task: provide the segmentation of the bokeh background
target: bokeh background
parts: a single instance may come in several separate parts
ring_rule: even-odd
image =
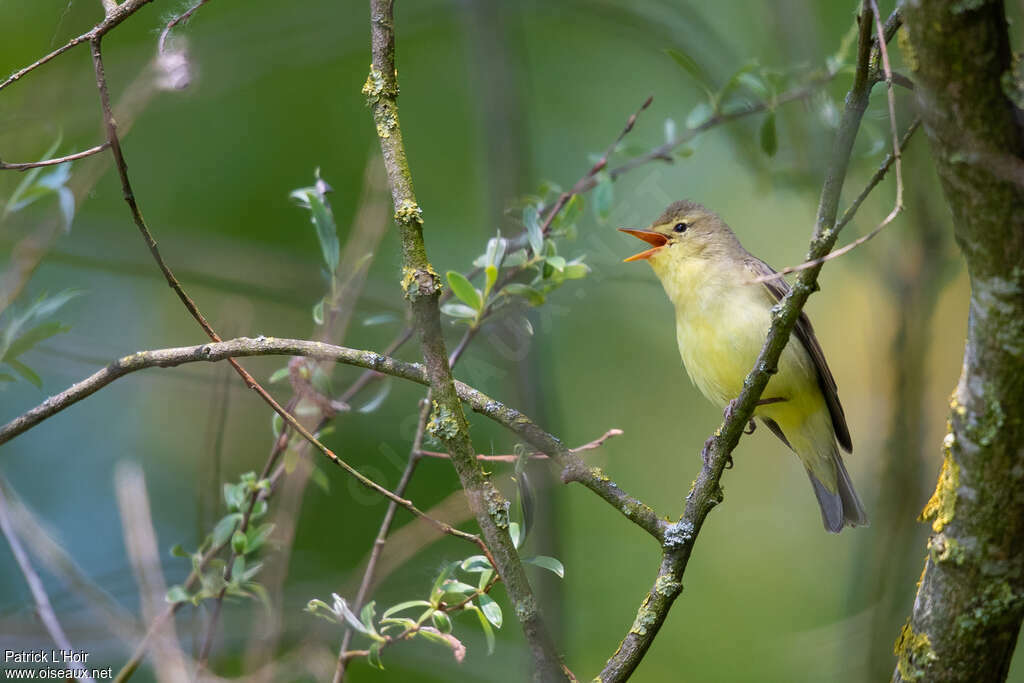
[[[969,292],[923,136],[905,155],[906,213],[876,240],[827,266],[808,308],[838,383],[856,448],[847,463],[872,518],[871,527],[826,535],[803,470],[765,429],[742,441],[724,481],[726,500],[708,519],[686,576],[684,592],[636,676],[645,681],[873,681],[889,679],[892,646],[911,605],[928,531],[916,521],[939,471],[948,395],[957,379]],[[400,327],[399,248],[378,166],[376,136],[360,90],[369,64],[366,2],[211,1],[177,35],[187,48],[191,81],[185,89],[161,90],[150,68],[158,30],[184,4],[156,0],[107,37],[104,52],[136,195],[170,265],[222,335],[311,337],[311,309],[323,292],[319,247],[306,213],[288,200],[290,190],[311,184],[316,166],[329,183],[342,244],[358,231],[383,232],[344,342],[380,350]],[[548,180],[569,188],[590,166],[649,94],[655,97],[611,165],[663,142],[668,118],[679,131],[705,93],[663,50],[670,47],[691,56],[717,84],[751,61],[800,77],[822,67],[852,27],[857,2],[752,2],[419,0],[396,7],[402,122],[431,257],[438,270],[466,270],[496,230],[516,235],[519,222],[504,209]],[[646,224],[672,199],[693,198],[720,212],[751,251],[777,267],[799,262],[805,253],[835,119],[851,76],[843,73],[815,95],[778,109],[778,152],[770,158],[759,143],[761,115],[716,128],[692,141],[688,157],[645,165],[616,181],[611,215],[602,221],[588,208],[565,255],[584,255],[592,274],[562,287],[543,308],[528,312],[536,333],[527,340],[494,323],[472,344],[455,375],[524,410],[571,445],[587,442],[613,427],[626,432],[586,457],[661,513],[676,517],[699,466],[698,449],[722,417],[692,386],[679,362],[670,306],[648,266],[620,262],[638,246],[614,227]],[[221,514],[220,483],[261,468],[272,441],[270,412],[225,366],[192,366],[134,374],[0,448],[0,470],[8,486],[96,584],[125,609],[138,612],[138,591],[125,550],[114,480],[118,463],[137,463],[144,473],[161,552],[178,543],[193,549]],[[42,391],[22,381],[0,392],[0,420],[6,421],[119,356],[141,349],[202,343],[203,335],[159,276],[122,200],[116,175],[105,161],[74,163],[69,184],[79,192],[73,226],[65,233],[52,199],[7,216],[0,225],[0,262],[9,277],[27,239],[42,243],[42,256],[15,305],[67,288],[85,290],[57,316],[73,328],[24,356],[43,378]],[[328,466],[329,493],[311,484],[288,500],[296,531],[290,550],[267,555],[274,614],[252,601],[228,602],[211,665],[225,677],[260,670],[268,680],[324,680],[332,669],[341,629],[302,612],[310,597],[350,596],[386,505]],[[561,486],[553,472],[540,465],[530,472],[540,500],[528,550],[558,557],[567,567],[564,581],[539,570],[532,574],[567,663],[579,676],[592,676],[619,643],[655,574],[658,550],[648,538],[582,488]],[[88,48],[80,46],[0,93],[0,159],[35,160],[61,135],[63,153],[103,140]],[[523,680],[529,670],[521,634],[508,609],[495,654],[489,657],[473,619],[455,620],[469,653],[462,665],[436,644],[412,643],[387,650],[384,673],[353,663],[351,680]],[[383,398],[374,410],[340,415],[327,445],[386,487],[398,483],[422,389],[395,382],[359,395],[355,407]],[[97,1],[0,2],[0,75],[6,75],[92,26],[101,16]],[[73,644],[92,653],[91,665],[121,667],[133,644],[113,635],[76,586],[37,558],[36,566]],[[413,525],[398,544],[413,557],[392,567],[373,595],[380,606],[422,596],[444,562],[468,554],[457,541],[422,542],[425,532]],[[9,547],[0,542],[0,649],[51,648]],[[844,199],[858,192],[885,153],[888,125],[880,86],[862,127]],[[444,461],[426,461],[409,492],[422,509],[448,500],[458,481]],[[873,193],[841,242],[870,230],[892,208],[892,180]],[[473,417],[473,439],[481,452],[511,453],[515,440],[489,423]],[[198,642],[207,613],[185,609],[177,623],[186,653]],[[168,584],[183,580],[188,561],[162,555]],[[244,362],[262,380],[284,363],[272,358]],[[0,175],[0,200],[10,196],[21,176]],[[443,511],[472,530],[457,497]],[[912,117],[912,100],[899,93],[901,124]],[[341,389],[358,374],[341,367],[332,380]],[[495,478],[506,487],[509,468],[494,466]],[[148,664],[135,680],[155,678]],[[1010,679],[1024,682],[1019,661]],[[414,344],[398,354],[415,360]]]

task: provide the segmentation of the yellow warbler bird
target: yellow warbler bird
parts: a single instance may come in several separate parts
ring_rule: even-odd
[[[751,279],[775,273],[769,266],[746,251],[722,218],[691,200],[672,203],[647,229],[619,229],[649,243],[652,247],[625,260],[647,260],[660,280],[676,311],[676,327],[679,350],[690,378],[706,397],[723,408],[741,393],[745,378],[759,354],[771,322],[771,308],[788,292],[788,286],[781,278],[762,283],[751,283]],[[791,338],[780,357],[777,373],[770,380],[754,414],[799,457],[811,480],[826,530],[837,533],[845,526],[867,525],[867,517],[840,455],[839,446],[851,453],[852,443],[834,380],[808,317],[802,313]]]

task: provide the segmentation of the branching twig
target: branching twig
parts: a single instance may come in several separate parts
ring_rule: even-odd
[[[621,429],[610,429],[599,438],[570,450],[571,454],[598,449],[610,438],[624,434]],[[477,460],[487,462],[516,463],[521,456],[514,454],[503,454],[495,455],[477,454]],[[420,450],[420,455],[438,459],[449,459],[449,454],[440,452]],[[531,459],[551,459],[548,455],[542,452],[535,451],[525,456]]]
[[[97,40],[152,0],[127,0],[119,5],[115,5],[112,11],[107,11],[105,19],[91,30],[77,37],[31,64],[15,72],[0,84],[1,90],[24,76],[35,69],[45,64],[66,51],[80,44]]]
[[[10,518],[7,499],[2,486],[0,486],[0,531],[7,540],[13,555],[25,579],[36,606],[36,611],[46,630],[57,647],[67,651],[71,651],[71,645],[58,620],[46,592],[41,579],[33,567],[31,562],[16,533]],[[88,676],[81,679],[92,683],[93,679]]]
[[[829,253],[823,257],[806,261],[798,265],[786,267],[775,273],[754,278],[748,281],[750,284],[767,282],[781,278],[786,275],[820,265],[843,255],[872,239],[895,218],[896,207],[893,211],[873,230],[850,243]],[[839,232],[850,222],[862,203],[884,177],[897,159],[893,152],[886,157],[873,176],[836,223],[835,232]],[[904,150],[921,123],[917,116],[908,127],[897,145],[900,150]],[[902,210],[902,202],[896,205]]]
[[[698,535],[708,514],[723,498],[720,480],[732,452],[738,443],[761,395],[777,367],[778,361],[807,299],[816,288],[820,264],[802,271],[792,289],[773,311],[771,327],[753,368],[746,378],[740,395],[730,403],[723,423],[706,442],[701,455],[704,465],[688,495],[683,517],[665,530],[663,544],[664,552],[656,581],[641,603],[634,624],[598,677],[603,681],[622,681],[632,675],[657,635],[672,605],[682,589],[682,579]],[[870,60],[872,49],[872,13],[867,0],[863,1],[860,15],[856,67],[853,85],[847,97],[823,188],[809,254],[812,260],[824,256],[835,243],[838,234],[834,229],[841,190],[847,171],[853,145],[871,91]]]
[[[106,150],[110,144],[106,142],[83,151],[57,158],[48,159],[35,162],[19,163],[10,163],[0,161],[0,170],[12,170],[23,171],[34,168],[56,165],[88,157]]]

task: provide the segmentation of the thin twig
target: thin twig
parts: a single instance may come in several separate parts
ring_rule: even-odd
[[[820,265],[802,272],[773,315],[770,330],[738,397],[730,403],[721,425],[705,443],[701,456],[704,464],[687,497],[683,516],[664,531],[662,559],[656,580],[642,601],[634,623],[643,625],[629,631],[599,675],[601,681],[624,681],[632,675],[655,639],[682,587],[682,580],[698,536],[708,513],[724,499],[720,481],[732,452],[737,445],[770,378],[777,368],[779,360],[807,300],[816,287]],[[837,238],[834,228],[840,195],[849,164],[854,141],[868,104],[872,82],[870,76],[873,31],[868,0],[863,1],[859,19],[856,69],[853,83],[846,99],[823,188],[811,241],[810,255],[817,259],[828,253]]]
[[[127,0],[111,11],[107,11],[105,19],[91,30],[72,39],[62,46],[29,65],[15,72],[0,84],[1,90],[24,76],[35,69],[45,64],[66,51],[80,44],[93,41],[100,38],[152,0]]]
[[[109,147],[109,143],[105,142],[101,144],[83,151],[67,155],[62,157],[49,159],[35,162],[19,163],[10,163],[0,161],[0,170],[12,170],[23,171],[34,168],[57,165],[91,156],[99,153],[105,150]]]
[[[0,486],[0,530],[7,540],[12,553],[25,579],[36,606],[36,611],[46,630],[57,647],[63,650],[71,651],[71,645],[58,620],[42,583],[16,533],[10,518],[7,499],[2,486]],[[84,675],[80,680],[92,682],[92,678]]]
[[[767,282],[779,279],[789,274],[817,266],[841,256],[849,252],[875,237],[896,217],[892,211],[882,222],[871,231],[841,248],[835,250],[823,257],[806,261],[795,266],[788,266],[775,273],[754,278],[748,281],[749,284]],[[889,153],[864,188],[852,202],[837,222],[834,231],[838,233],[850,222],[863,202],[884,177],[897,159],[893,153]],[[899,143],[899,149],[904,150],[921,123],[920,117],[916,117],[904,133]],[[902,210],[902,203],[896,205]]]
[[[623,434],[622,430],[613,428],[607,431],[599,438],[570,450],[571,453],[579,453],[600,448],[608,439]],[[515,463],[521,458],[515,454],[505,454],[493,455],[480,454],[476,456],[479,461],[490,462]],[[449,455],[443,452],[420,450],[419,455],[437,459],[448,459]],[[526,455],[527,458],[541,460],[551,458],[547,454],[539,451],[535,451]]]

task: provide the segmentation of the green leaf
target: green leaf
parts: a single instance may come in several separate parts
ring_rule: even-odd
[[[521,525],[517,522],[510,522],[508,528],[510,536],[515,548],[518,549],[522,539],[521,536]]]
[[[222,518],[216,525],[212,533],[212,537],[214,546],[219,546],[227,542],[233,533],[236,526],[240,521],[242,517],[241,513],[232,513]]]
[[[488,655],[493,654],[495,646],[495,635],[492,626],[488,619],[480,609],[471,603],[466,606],[466,609],[470,609],[475,612],[478,618],[485,636],[487,644]]]
[[[664,51],[673,61],[696,81],[704,89],[710,91],[712,87],[703,70],[696,61],[689,55],[677,49],[667,47]]]
[[[322,297],[314,306],[312,310],[312,317],[316,325],[323,325],[324,319],[324,308],[325,302]]]
[[[606,222],[610,215],[614,199],[614,192],[612,180],[610,174],[606,172],[602,172],[598,174],[598,183],[594,189],[594,209],[599,221],[603,223]]]
[[[519,296],[525,298],[532,306],[539,306],[543,304],[545,300],[544,295],[536,289],[527,285],[519,283],[511,283],[504,286],[501,291],[511,296]]]
[[[448,271],[446,275],[449,285],[454,295],[465,304],[475,311],[479,311],[483,305],[481,294],[469,281],[465,276],[456,271]]]
[[[246,569],[246,562],[243,556],[240,555],[235,557],[232,563],[232,582],[235,583],[239,582],[245,573]]]
[[[430,604],[436,606],[440,599],[443,593],[442,585],[449,577],[453,571],[457,568],[460,563],[459,560],[446,564],[435,580],[430,593]]]
[[[488,242],[485,254],[485,265],[494,265],[497,269],[501,267],[504,256],[507,246],[507,240],[499,234],[497,237],[491,238]]]
[[[25,379],[40,389],[42,388],[42,380],[31,368],[17,360],[10,358],[5,361],[8,365]]]
[[[268,522],[254,529],[251,527],[247,533],[246,553],[251,553],[260,549],[265,543],[275,528],[274,524]]]
[[[300,205],[310,211],[311,221],[314,225],[321,248],[324,261],[330,274],[334,274],[338,266],[340,249],[334,217],[326,201],[325,194],[327,187],[319,178],[319,170],[316,171],[317,183],[314,187],[303,188],[293,191],[290,196]]]
[[[485,269],[485,276],[486,280],[485,289],[485,296],[490,293],[498,277],[498,268],[492,264],[488,264]]]
[[[501,628],[503,619],[502,610],[499,604],[487,594],[481,594],[479,597],[479,605],[481,610],[489,622],[497,628]]]
[[[523,209],[523,222],[526,228],[528,240],[533,253],[539,255],[543,252],[544,238],[541,227],[539,213],[535,205],[529,205]]]
[[[478,581],[478,591],[484,591],[490,582],[493,577],[495,573],[493,569],[482,572],[480,577]]]
[[[764,120],[760,130],[760,140],[761,148],[768,157],[773,157],[777,151],[777,143],[776,122],[774,112],[768,112]]]
[[[361,623],[365,626],[367,633],[376,634],[376,629],[373,622],[376,616],[375,607],[375,601],[370,601],[361,610],[360,617]]]
[[[191,556],[180,544],[175,544],[170,550],[171,556],[176,557],[182,557],[186,558]]]
[[[522,561],[548,570],[554,573],[560,578],[564,578],[565,569],[563,564],[555,558],[547,556],[539,555],[532,557],[523,559]]]
[[[246,553],[248,546],[248,539],[245,533],[240,530],[235,530],[231,537],[231,543],[232,551],[238,555],[242,555]]]
[[[470,307],[459,303],[449,302],[441,306],[441,311],[449,316],[460,319],[476,319],[477,311]]]
[[[431,615],[431,619],[434,626],[439,631],[443,633],[450,633],[452,629],[452,625],[451,620],[447,614],[440,610],[434,610]]]
[[[503,263],[508,268],[518,267],[524,265],[528,259],[528,255],[525,249],[518,249],[504,258]]]
[[[394,614],[415,607],[431,607],[431,603],[425,600],[411,600],[396,604],[389,608],[383,613],[381,618],[382,620],[390,618]]]
[[[370,645],[368,652],[367,661],[371,666],[380,670],[384,670],[380,653],[382,642],[375,642]]]
[[[492,565],[485,555],[474,555],[463,560],[460,566],[461,570],[468,573],[476,573],[486,571],[493,569]]]
[[[17,357],[40,342],[59,333],[66,332],[71,328],[57,321],[51,321],[39,324],[17,337],[0,357],[0,361],[7,361]]]
[[[457,580],[447,580],[441,587],[442,595],[450,595],[457,596],[461,599],[464,599],[470,595],[477,592],[476,587]]]
[[[690,129],[696,129],[703,125],[710,120],[713,114],[712,106],[705,102],[699,103],[691,110],[686,119],[686,126]]]
[[[771,94],[769,88],[760,77],[756,74],[748,72],[741,72],[736,76],[736,80],[743,85],[749,90],[763,100],[768,99]]]
[[[190,597],[185,589],[180,585],[175,585],[169,588],[165,596],[165,601],[171,605],[189,601]]]
[[[546,258],[546,262],[552,266],[556,271],[563,272],[566,266],[566,261],[564,257],[558,256],[550,256]]]
[[[580,195],[573,195],[566,203],[553,220],[551,228],[555,231],[566,231],[578,221],[582,215],[585,204],[583,197]]]
[[[565,267],[564,274],[566,279],[580,279],[585,277],[590,271],[589,267],[582,263],[570,263]]]
[[[268,379],[268,383],[275,383],[279,381],[288,377],[290,371],[288,367],[284,367],[275,371]],[[274,415],[279,418],[281,417],[276,413]]]
[[[244,486],[237,484],[224,483],[223,488],[224,497],[226,505],[231,509],[237,510],[241,508],[245,501],[245,493]]]

